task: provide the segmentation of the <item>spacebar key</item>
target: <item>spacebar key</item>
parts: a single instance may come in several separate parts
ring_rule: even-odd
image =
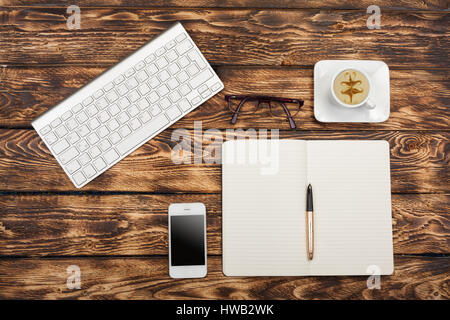
[[[123,155],[143,142],[148,140],[150,136],[151,136],[158,131],[164,126],[170,122],[165,115],[162,114],[157,117],[153,118],[153,120],[146,125],[141,127],[130,135],[126,137],[123,141],[116,145],[117,151],[122,155]]]

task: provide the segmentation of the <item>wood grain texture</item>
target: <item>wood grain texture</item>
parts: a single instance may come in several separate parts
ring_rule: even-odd
[[[103,256],[168,255],[167,215],[168,205],[177,202],[203,202],[207,209],[207,232],[208,254],[217,255],[222,253],[221,194],[131,195],[68,195],[42,194],[18,195],[0,195],[0,256]],[[394,194],[392,198],[393,218],[393,232],[394,254],[426,254],[433,253],[450,254],[450,249],[450,203],[450,196],[442,194],[426,194],[418,195]]]
[[[262,67],[219,67],[216,71],[225,85],[225,89],[175,124],[173,128],[193,128],[194,120],[202,120],[204,129],[215,128],[224,129],[232,127],[248,128],[289,129],[288,122],[271,116],[267,108],[263,108],[254,114],[241,114],[235,126],[230,124],[231,114],[224,99],[224,94],[249,94],[278,96],[304,99],[305,104],[301,112],[295,117],[299,130],[312,129],[339,130],[345,129],[371,130],[375,129],[402,130],[447,130],[450,126],[450,80],[448,70],[390,70],[391,92],[391,113],[387,122],[374,124],[360,123],[332,123],[326,124],[315,121],[313,107],[314,98],[313,81],[313,70],[309,69]],[[58,67],[38,67],[34,68],[12,67],[0,68],[0,127],[29,127],[32,120],[70,95],[103,72],[104,68],[76,66],[60,66]]]
[[[224,277],[221,270],[221,259],[217,257],[208,257],[208,277],[201,279],[169,279],[168,274],[168,257],[116,258],[82,259],[78,258],[56,259],[0,259],[0,298],[5,299],[187,299],[450,299],[449,276],[450,258],[394,256],[394,275],[381,277],[381,289],[375,290],[367,289],[367,276],[346,277]],[[66,284],[68,275],[66,269],[71,265],[80,266],[81,276],[81,290],[68,290]]]
[[[383,60],[391,66],[406,67],[415,69],[419,67],[449,67],[448,47],[448,31],[449,12],[428,13],[384,12],[381,29],[368,30],[366,23],[368,16],[365,10],[334,11],[314,10],[191,10],[107,9],[87,8],[82,11],[81,30],[68,30],[66,24],[66,8],[34,8],[20,9],[6,8],[2,14],[0,32],[0,64],[44,63],[48,64],[93,63],[110,65],[121,60],[177,21],[181,21],[210,63],[217,65],[268,65],[311,66],[321,59],[370,59]]]
[[[180,192],[191,193],[221,193],[220,140],[252,137],[252,131],[228,132],[228,139],[225,132],[205,131],[205,134],[191,130],[182,131],[191,141],[192,148],[188,148],[187,140],[180,144],[179,131],[172,137],[173,130],[168,129],[163,132],[128,156],[84,187],[82,190],[125,191],[136,191],[166,193]],[[450,192],[448,170],[450,145],[449,140],[450,132],[408,132],[386,131],[282,131],[278,134],[281,139],[351,139],[386,140],[390,143],[391,157],[391,188],[393,193],[416,193],[425,192],[446,193]],[[27,191],[77,190],[72,184],[35,131],[29,130],[3,129],[0,133],[0,190]],[[198,163],[194,163],[192,155],[194,144],[204,146],[203,160],[197,157]],[[172,150],[176,145],[183,146],[183,153],[174,154],[174,160],[181,162],[183,155],[190,164],[175,164],[172,159]]]
[[[298,0],[280,0],[276,1],[270,0],[229,0],[225,1],[197,0],[184,1],[182,0],[154,0],[150,1],[144,0],[77,0],[77,5],[81,7],[111,7],[115,6],[132,7],[190,7],[223,8],[292,8],[290,9],[299,8],[304,9],[308,8],[329,9],[365,9],[371,5],[378,5],[385,9],[396,9],[409,10],[413,9],[428,10],[439,10],[448,9],[448,2],[444,0],[428,0],[424,1],[416,0],[382,0],[348,0],[344,2],[336,0],[322,0],[318,1]],[[72,2],[65,0],[0,0],[0,6],[9,6],[13,7],[20,6],[70,6]]]

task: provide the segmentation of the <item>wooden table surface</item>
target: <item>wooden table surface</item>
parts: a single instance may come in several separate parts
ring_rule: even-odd
[[[68,298],[91,299],[432,299],[450,299],[450,215],[449,152],[450,148],[449,27],[448,1],[443,0],[352,0],[348,1],[262,0],[207,1],[85,0],[74,1],[81,7],[81,30],[69,30],[66,25],[68,1],[60,0],[0,0],[0,299],[53,299]],[[366,277],[225,277],[221,270],[221,166],[216,164],[174,164],[171,159],[172,133],[176,128],[186,128],[195,140],[208,145],[207,139],[193,130],[195,120],[201,120],[203,129],[254,128],[280,129],[280,137],[290,139],[383,139],[390,143],[395,273],[381,278],[381,289],[367,290]],[[82,189],[75,189],[47,148],[30,125],[31,121],[175,22],[180,20],[225,84],[223,91],[136,151]],[[386,61],[390,68],[391,90],[391,113],[388,121],[377,124],[325,124],[317,122],[313,115],[313,65],[322,59],[374,59]],[[167,210],[169,203],[202,201],[207,207],[208,277],[198,280],[173,280],[168,277],[168,257]],[[305,106],[296,119],[298,130],[289,130],[288,123],[274,119],[264,110],[253,116],[241,116],[234,127],[229,122],[231,116],[224,102],[224,94],[249,94],[304,98]],[[368,30],[366,8],[373,3],[381,7],[381,29]],[[77,264],[81,270],[81,290],[68,290],[66,267]]]

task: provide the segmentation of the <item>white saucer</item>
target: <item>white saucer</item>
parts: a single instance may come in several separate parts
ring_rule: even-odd
[[[316,119],[321,122],[365,122],[372,123],[385,121],[389,118],[390,110],[390,87],[389,68],[383,61],[363,60],[323,60],[316,63],[314,69],[314,114]],[[340,69],[349,67],[359,68],[366,72],[370,78],[372,83],[372,89],[369,96],[370,100],[376,104],[375,108],[371,110],[363,106],[351,109],[338,105],[331,96],[330,87],[333,75]]]

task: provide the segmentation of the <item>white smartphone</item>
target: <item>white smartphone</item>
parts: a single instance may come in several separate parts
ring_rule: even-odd
[[[198,278],[205,277],[207,273],[207,258],[206,235],[206,209],[203,203],[178,203],[169,205],[169,218],[168,222],[169,232],[169,274],[171,278]]]

